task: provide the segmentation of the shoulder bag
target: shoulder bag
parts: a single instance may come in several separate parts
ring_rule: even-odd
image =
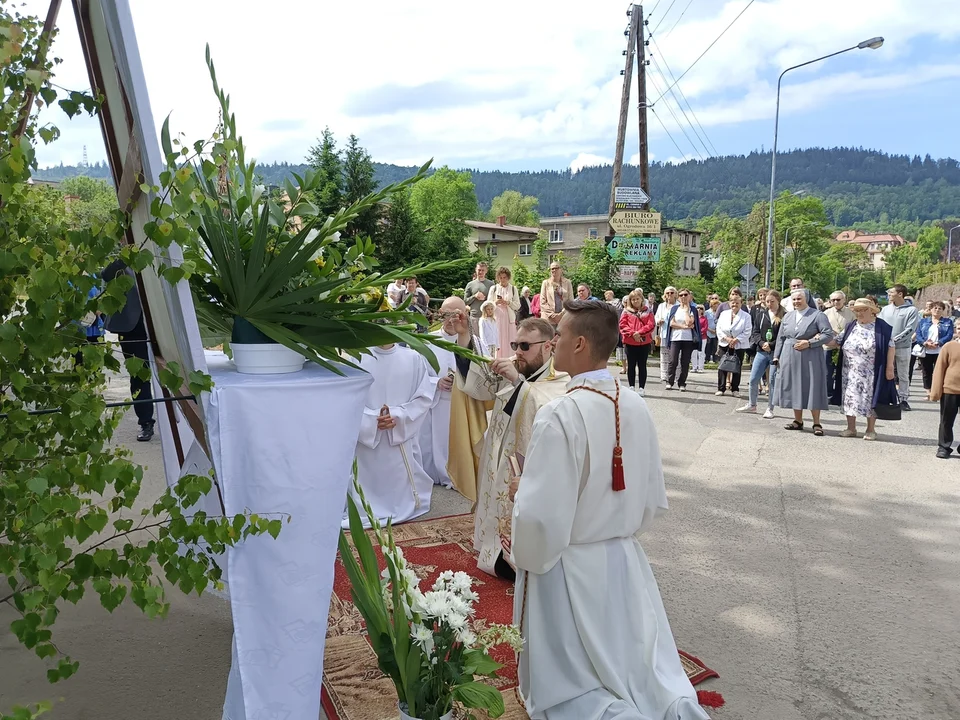
[[[742,369],[742,362],[739,356],[733,351],[727,351],[722,357],[718,365],[718,372],[727,372],[735,374],[740,374]]]

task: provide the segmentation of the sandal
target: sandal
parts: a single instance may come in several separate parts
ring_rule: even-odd
[[[814,435],[820,437],[824,436],[823,428],[821,424],[817,423],[812,426]]]
[[[798,430],[803,430],[803,422],[799,422],[795,420],[790,423],[784,426],[784,429],[793,431]]]

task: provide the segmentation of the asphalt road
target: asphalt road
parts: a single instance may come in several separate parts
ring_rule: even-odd
[[[702,687],[722,692],[728,705],[712,714],[719,720],[840,720],[859,718],[894,720],[950,720],[960,718],[960,461],[935,459],[937,406],[918,400],[901,423],[880,423],[877,443],[836,437],[845,424],[839,413],[824,414],[825,438],[783,430],[785,411],[775,421],[732,413],[740,401],[713,396],[715,374],[691,375],[690,393],[666,392],[660,382],[650,381],[647,394],[661,439],[671,509],[644,539],[679,646],[696,655],[722,675]],[[65,720],[218,720],[228,671],[231,623],[227,604],[219,599],[176,596],[168,619],[150,622],[127,604],[110,616],[93,599],[65,608],[56,629],[59,646],[82,662],[78,676],[54,687],[46,685],[43,663],[16,646],[10,634],[0,634],[0,709],[29,699],[62,698],[50,717]],[[157,495],[164,486],[158,443],[134,444],[137,459],[148,467],[145,492]],[[468,504],[452,491],[438,491],[433,498],[433,515],[468,511]],[[118,435],[130,441],[137,427],[131,411]],[[7,625],[13,613],[0,607],[0,623]]]

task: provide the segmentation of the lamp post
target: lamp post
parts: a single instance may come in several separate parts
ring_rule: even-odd
[[[777,144],[778,138],[778,131],[780,92],[783,76],[788,72],[856,49],[879,49],[885,40],[881,37],[874,37],[859,44],[788,68],[781,73],[778,80],[775,119],[775,125],[774,140],[772,152],[770,193],[767,244],[765,262],[765,285],[769,286],[771,272],[774,225],[774,212]]]
[[[948,247],[947,262],[948,264],[952,262],[952,237],[954,230],[960,229],[960,224],[950,229],[948,236]]]

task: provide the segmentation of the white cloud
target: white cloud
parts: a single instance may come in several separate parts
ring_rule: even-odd
[[[131,3],[156,123],[172,112],[171,126],[193,139],[207,135],[217,122],[216,106],[203,60],[204,44],[209,41],[221,84],[231,95],[239,125],[251,153],[259,159],[299,161],[326,125],[341,139],[355,132],[377,160],[410,164],[429,159],[463,165],[528,160],[534,168],[542,158],[574,158],[571,168],[609,159],[581,150],[614,148],[621,85],[624,3],[619,0],[599,0],[588,7],[578,0],[558,0],[552,5],[491,0],[484,7],[485,24],[479,25],[473,6],[430,0],[388,4],[287,2],[284,12],[264,13],[254,0],[235,0],[226,14],[221,3],[167,0]],[[857,51],[792,73],[784,86],[783,111],[818,110],[856,96],[876,98],[899,88],[958,76],[954,58],[916,60],[916,51],[929,39],[948,41],[960,38],[960,19],[955,0],[758,0],[679,84],[705,129],[772,117],[777,74],[784,68],[880,34],[888,38],[882,50]],[[668,36],[683,4],[669,11],[649,48],[656,62],[649,67],[648,96],[685,156],[698,141],[688,126],[689,142],[678,127],[687,124],[672,97],[658,98],[671,80],[667,64],[677,77],[742,9],[747,0],[700,0]],[[103,157],[97,124],[59,121],[64,139],[39,153],[41,163],[77,162],[83,144],[90,144],[91,159]],[[55,52],[66,60],[58,69],[57,84],[83,89],[88,83],[71,12],[62,10]],[[650,137],[663,150],[675,150],[655,118],[650,116]],[[637,150],[635,106],[628,122],[628,155]],[[27,10],[44,15],[47,0],[27,0]],[[922,118],[904,132],[922,132]]]
[[[572,172],[577,172],[586,167],[592,167],[611,164],[613,160],[612,158],[581,152],[577,156],[570,164],[570,168]]]

